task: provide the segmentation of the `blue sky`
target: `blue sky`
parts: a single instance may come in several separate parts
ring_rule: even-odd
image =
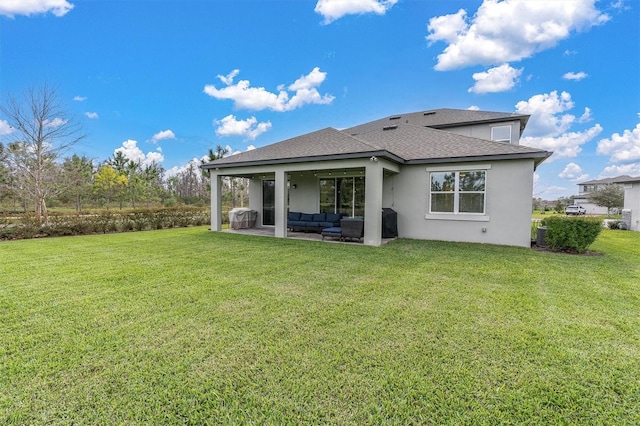
[[[343,128],[393,114],[446,107],[524,113],[533,115],[520,143],[556,152],[536,171],[534,195],[548,200],[577,193],[577,181],[627,174],[640,177],[640,4],[634,0],[272,0],[175,1],[171,0],[0,0],[0,95],[17,94],[45,82],[55,85],[71,116],[82,124],[87,136],[73,151],[101,162],[120,150],[137,161],[157,161],[172,174],[220,143],[236,153],[327,127]],[[0,116],[0,139],[10,137],[10,130]]]

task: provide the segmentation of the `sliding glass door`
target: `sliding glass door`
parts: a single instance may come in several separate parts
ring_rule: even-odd
[[[333,213],[340,213],[346,216],[354,217],[355,216],[364,216],[365,192],[365,177],[343,177],[341,178],[324,178],[320,179],[320,212]]]
[[[262,225],[275,225],[275,180],[262,180]]]

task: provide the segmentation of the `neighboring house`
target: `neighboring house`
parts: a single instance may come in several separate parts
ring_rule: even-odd
[[[579,194],[574,199],[574,204],[582,206],[587,210],[587,214],[595,214],[600,215],[609,213],[607,207],[598,206],[591,202],[589,197],[590,193],[603,188],[611,184],[621,185],[625,180],[632,179],[631,177],[625,175],[616,177],[608,178],[597,180],[592,180],[579,183]]]
[[[625,192],[624,196],[623,219],[629,225],[629,229],[640,232],[640,177],[628,177],[628,179],[620,182],[623,186]]]
[[[273,227],[276,237],[287,237],[287,214],[288,210],[310,213],[327,212],[364,217],[364,245],[381,245],[382,208],[391,208],[397,212],[398,236],[404,238],[474,242],[521,246],[530,246],[533,174],[537,166],[550,156],[551,152],[518,145],[529,116],[507,113],[449,109],[437,110],[395,115],[343,130],[328,128],[207,163],[202,167],[211,173],[211,187],[212,231],[221,231],[221,181],[224,176],[249,178],[250,208],[258,212],[257,226]]]

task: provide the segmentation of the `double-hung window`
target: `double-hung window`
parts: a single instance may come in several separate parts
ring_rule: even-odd
[[[430,172],[430,213],[469,214],[485,214],[486,188],[486,170],[469,170],[467,171],[434,171]]]

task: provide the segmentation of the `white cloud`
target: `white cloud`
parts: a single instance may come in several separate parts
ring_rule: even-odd
[[[174,166],[167,170],[166,170],[164,174],[165,178],[169,178],[177,175],[181,173],[186,172],[190,168],[196,171],[199,177],[201,176],[199,166],[204,162],[210,161],[208,155],[205,155],[200,158],[195,157],[187,163],[180,166]],[[248,151],[255,149],[254,145],[250,145],[245,149]],[[227,144],[226,149],[228,153],[232,153],[232,148]],[[226,154],[225,156],[236,154],[241,152],[239,151],[235,151],[231,154]]]
[[[233,81],[240,71],[235,70],[226,76],[218,75],[218,78],[227,86],[219,89],[212,85],[206,85],[203,91],[208,95],[217,99],[228,99],[234,101],[234,107],[239,109],[260,110],[268,109],[279,112],[290,111],[307,104],[329,104],[336,98],[329,94],[321,95],[316,88],[326,80],[326,72],[321,72],[317,66],[309,74],[302,76],[284,90],[284,86],[278,86],[278,94],[267,91],[264,87],[251,87],[249,80],[241,80],[234,86]],[[288,91],[295,92],[291,99]]]
[[[564,196],[564,195],[569,188],[561,186],[557,186],[553,185],[552,186],[544,187],[540,194],[544,196],[541,198],[549,199],[554,200],[552,199],[557,199],[562,196]]]
[[[575,121],[575,116],[562,113],[572,109],[574,106],[571,96],[568,92],[562,92],[559,96],[557,91],[553,91],[547,94],[540,94],[532,96],[528,101],[521,101],[516,104],[516,109],[519,114],[530,114],[531,116],[526,129],[527,134],[534,136],[551,135],[558,135],[568,130]]]
[[[475,111],[479,111],[480,109],[480,107],[476,105],[473,105],[467,108],[469,110]]]
[[[259,123],[255,117],[251,117],[245,120],[237,120],[234,115],[228,115],[222,119],[214,121],[214,123],[220,126],[214,132],[219,136],[241,136],[249,140],[253,140],[263,133],[267,131],[271,128],[271,122],[263,122]]]
[[[599,178],[614,177],[625,175],[636,177],[640,176],[640,163],[629,163],[631,164],[619,165],[612,165],[605,168],[599,177]]]
[[[318,0],[315,8],[315,12],[323,16],[326,25],[348,14],[357,14],[374,13],[379,15],[383,15],[397,3],[397,0]]]
[[[98,119],[99,117],[98,113],[96,112],[85,112],[85,116],[90,119]]]
[[[231,146],[227,144],[226,149],[229,154],[227,155],[230,156],[238,154],[242,152],[243,151],[237,150],[233,150]],[[250,151],[256,149],[256,147],[252,145],[250,145],[246,147],[245,152],[248,151]]]
[[[138,163],[144,166],[164,161],[164,157],[159,146],[155,152],[148,152],[146,155],[137,145],[137,141],[133,140],[127,140],[122,143],[122,147],[115,149],[113,153],[121,152],[128,159]]]
[[[206,155],[200,159],[194,157],[194,158],[185,164],[178,166],[174,166],[169,169],[165,171],[164,175],[166,179],[173,177],[188,170],[191,167],[192,170],[198,171],[198,175],[200,175],[199,168],[203,161],[207,160]]]
[[[7,121],[3,120],[0,120],[0,135],[5,135],[9,134],[13,132],[13,128],[9,125]]]
[[[555,159],[565,157],[569,158],[577,156],[582,150],[581,146],[596,137],[603,130],[599,123],[583,131],[569,132],[570,127],[579,122],[573,114],[565,113],[575,107],[569,92],[562,92],[559,96],[556,90],[550,93],[534,95],[528,101],[521,101],[516,104],[516,109],[519,114],[531,114],[525,133],[527,136],[521,138],[521,144],[555,152],[550,161]],[[590,117],[590,110],[586,107],[581,119]]]
[[[164,156],[161,151],[151,152],[147,153],[145,158],[142,162],[142,165],[157,164],[163,161],[164,160]]]
[[[0,15],[8,16],[12,18],[16,15],[24,15],[28,16],[36,14],[45,14],[49,12],[53,13],[56,17],[62,17],[72,9],[73,9],[74,5],[65,0],[2,0],[0,3]]]
[[[87,98],[88,97],[79,96],[75,96],[73,99],[74,101],[81,102],[85,101]]]
[[[69,122],[68,121],[68,120],[60,118],[55,118],[52,120],[46,120],[42,123],[47,127],[58,127],[64,125]]]
[[[588,178],[588,174],[583,173],[582,168],[578,164],[571,162],[566,165],[563,171],[558,174],[559,177],[565,179],[569,179],[573,181],[583,181]]]
[[[176,137],[173,131],[168,129],[169,130],[164,130],[157,133],[153,135],[152,140],[153,143],[156,143],[161,140],[170,139],[176,139]]]
[[[240,70],[239,69],[235,69],[227,75],[226,76],[218,75],[217,78],[221,80],[224,84],[228,86],[232,84],[235,77],[239,74]]]
[[[549,159],[552,161],[558,158],[572,158],[577,156],[582,150],[581,146],[595,138],[602,131],[602,127],[598,123],[596,125],[584,131],[578,132],[570,132],[564,133],[558,136],[530,137],[525,137],[521,138],[521,144],[527,146],[538,148],[554,152],[553,156]]]
[[[577,73],[573,72],[568,72],[563,75],[563,79],[577,81],[579,81],[584,79],[589,75],[582,71]]]
[[[640,160],[640,124],[639,122],[633,130],[626,129],[622,134],[614,133],[610,138],[600,140],[597,147],[597,153],[600,155],[610,155],[610,161],[615,163],[620,162],[627,162]]]
[[[631,8],[630,6],[626,5],[625,0],[615,0],[617,1],[613,1],[610,5],[613,9],[628,10],[632,9]]]
[[[439,16],[430,19],[427,28],[429,32],[426,38],[431,44],[441,41],[449,44],[439,56],[435,69],[444,71],[475,65],[490,65],[515,61],[531,57],[536,53],[556,46],[558,42],[569,37],[572,32],[588,30],[593,26],[602,24],[610,19],[608,15],[601,12],[595,7],[596,0],[532,1],[510,0],[484,0],[474,16],[469,19],[466,11],[462,9],[454,14]]]
[[[592,121],[591,109],[587,107],[585,107],[584,111],[580,118],[578,120],[579,123],[583,123]]]
[[[467,91],[480,94],[487,93],[494,93],[507,91],[514,88],[524,68],[518,69],[514,69],[508,64],[503,64],[501,66],[489,69],[485,72],[473,73],[472,78],[477,82]]]
[[[467,12],[463,9],[459,9],[458,13],[434,17],[429,20],[428,29],[430,33],[427,37],[430,45],[438,41],[444,41],[450,43],[454,43],[458,40],[459,36],[467,30],[468,26],[466,18]]]

